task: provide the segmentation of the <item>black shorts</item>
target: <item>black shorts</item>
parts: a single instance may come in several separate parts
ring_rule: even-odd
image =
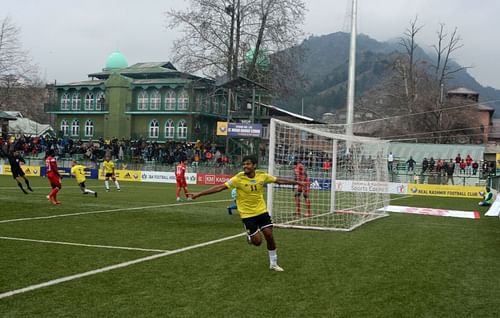
[[[113,173],[106,173],[105,176],[107,178],[113,177]]]
[[[14,179],[18,178],[16,177],[21,177],[25,176],[25,174],[23,170],[21,169],[15,169],[11,170],[13,178]]]
[[[86,186],[85,185],[85,181],[80,183],[79,182],[79,186],[82,191],[85,190]]]
[[[243,222],[248,235],[251,236],[255,235],[258,231],[260,229],[266,228],[268,227],[272,227],[273,225],[270,215],[266,212],[259,215],[252,217],[247,218],[243,218],[242,221]]]

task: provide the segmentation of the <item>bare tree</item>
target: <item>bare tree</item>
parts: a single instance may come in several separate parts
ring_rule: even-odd
[[[170,28],[182,28],[183,37],[174,42],[174,62],[179,62],[188,72],[202,72],[207,75],[214,76],[225,75],[231,79],[239,75],[245,60],[245,54],[252,48],[253,56],[250,62],[244,68],[246,77],[254,78],[259,70],[259,57],[265,54],[271,55],[294,45],[301,37],[302,33],[300,26],[304,20],[305,6],[303,0],[191,0],[191,6],[185,11],[178,11],[173,9],[166,13]]]
[[[19,39],[20,37],[20,29],[13,23],[9,17],[5,17],[0,22],[0,110],[15,110],[23,112],[26,117],[30,117],[44,121],[48,118],[43,111],[43,104],[45,97],[45,91],[43,84],[38,75],[38,69],[30,59],[28,52],[23,49]]]

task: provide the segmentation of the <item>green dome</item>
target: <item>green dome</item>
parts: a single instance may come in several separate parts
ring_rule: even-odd
[[[117,51],[118,52],[113,52],[107,59],[105,67],[106,70],[115,69],[119,69],[128,67],[128,63],[126,59],[123,54]]]
[[[265,49],[262,48],[259,50],[259,54],[256,61],[257,66],[261,68],[266,69],[269,65],[270,63],[267,52]],[[248,65],[252,62],[255,52],[255,48],[252,48],[246,52],[245,57],[245,61]]]

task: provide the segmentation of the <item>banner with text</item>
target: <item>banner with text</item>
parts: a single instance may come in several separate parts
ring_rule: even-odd
[[[198,173],[197,176],[197,182],[195,182],[199,185],[215,185],[222,184],[229,180],[233,175],[225,175],[227,174],[220,175],[210,174]]]
[[[359,192],[378,193],[401,194],[406,194],[408,191],[408,184],[404,183],[381,182],[369,181],[343,180],[336,180],[335,185],[337,191],[352,192]]]
[[[146,182],[167,183],[176,183],[176,179],[175,174],[174,172],[170,172],[148,171],[142,171],[141,174],[141,178],[142,182]],[[196,184],[197,177],[197,173],[185,173],[186,181],[189,184]]]
[[[252,137],[259,137],[261,136],[262,124],[254,124],[232,123],[228,123],[228,136],[233,137],[241,138]]]
[[[440,185],[418,184],[408,184],[408,194],[416,195],[431,196],[454,197],[473,198],[482,199],[480,192],[484,191],[484,187],[472,186],[448,185]]]

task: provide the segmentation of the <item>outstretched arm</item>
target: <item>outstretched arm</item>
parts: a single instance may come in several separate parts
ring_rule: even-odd
[[[227,189],[226,185],[224,184],[219,184],[221,185],[217,185],[213,186],[210,188],[200,192],[188,194],[193,198],[191,199],[195,199],[201,196],[207,195],[215,193],[220,192]]]

